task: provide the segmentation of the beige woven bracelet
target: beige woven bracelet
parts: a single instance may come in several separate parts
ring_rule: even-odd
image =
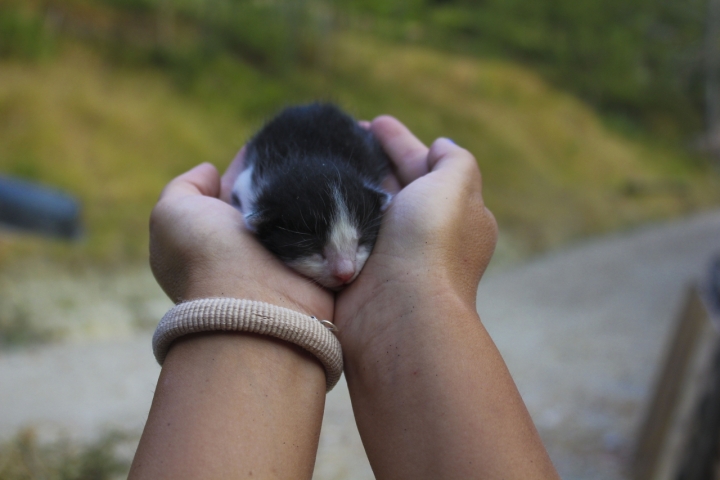
[[[257,301],[223,298],[208,298],[179,304],[166,313],[160,322],[153,337],[153,352],[158,363],[162,365],[173,341],[184,335],[201,332],[216,331],[231,331],[246,332],[267,335],[298,345],[318,358],[326,370],[326,384],[328,393],[337,383],[343,371],[342,349],[338,340],[328,327],[332,327],[331,323],[281,307]]]

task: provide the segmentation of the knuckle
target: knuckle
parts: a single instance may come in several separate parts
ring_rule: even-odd
[[[424,158],[427,154],[426,150],[418,147],[409,147],[405,150],[401,154],[402,159],[406,161],[413,161],[419,158]]]
[[[475,160],[471,155],[459,162],[460,168],[458,169],[458,173],[461,177],[468,193],[476,194],[474,193],[480,194],[482,187],[482,176],[479,168]]]
[[[160,200],[151,211],[149,225],[150,223],[150,231],[154,230],[160,227],[164,224],[171,213],[171,207],[166,200]]]
[[[496,218],[489,209],[485,207],[483,210],[483,225],[486,231],[492,233],[495,240],[497,240],[499,229],[498,224]]]
[[[396,120],[395,118],[389,115],[385,114],[383,114],[373,119],[371,123],[395,122]]]
[[[149,222],[149,227],[151,231],[158,227],[157,226],[160,220],[160,214],[158,211],[158,206],[156,205],[152,210],[150,215]]]
[[[457,156],[458,156],[459,162],[467,174],[474,173],[480,174],[480,170],[476,159],[472,153],[465,149],[461,149]]]

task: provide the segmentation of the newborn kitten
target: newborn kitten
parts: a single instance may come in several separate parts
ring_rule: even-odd
[[[379,186],[388,172],[389,160],[372,133],[358,126],[355,120],[330,103],[286,108],[261,129],[246,146],[244,168],[233,186],[233,203],[243,214],[247,227],[256,234],[261,243],[292,268],[328,288],[338,289],[354,280],[362,269],[375,243],[383,214],[392,197]]]

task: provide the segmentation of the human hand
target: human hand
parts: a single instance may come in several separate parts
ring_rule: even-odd
[[[374,249],[358,279],[340,294],[336,302],[335,321],[342,333],[343,346],[384,330],[384,325],[375,325],[376,319],[388,317],[380,313],[403,301],[407,310],[421,305],[420,300],[451,297],[474,312],[477,287],[494,251],[497,235],[497,227],[494,217],[484,205],[480,172],[473,155],[446,139],[437,139],[429,149],[395,118],[384,116],[374,120],[370,126],[393,162],[395,178],[400,189],[387,211]]]
[[[134,480],[176,478],[236,478],[250,471],[260,478],[310,478],[316,456],[324,406],[326,378],[321,365],[309,351],[266,335],[207,332],[201,335],[187,335],[175,343],[164,362],[148,418],[129,476]],[[262,301],[323,318],[333,318],[333,299],[330,293],[289,269],[257,242],[253,235],[246,230],[240,213],[229,204],[232,183],[242,167],[243,154],[241,150],[222,178],[211,164],[202,164],[171,181],[164,190],[150,218],[150,264],[158,282],[174,302],[209,297],[229,297]]]
[[[497,224],[483,203],[480,172],[472,155],[447,139],[439,139],[428,149],[400,123],[391,117],[379,117],[370,126],[392,160],[399,189],[384,217],[376,244],[359,277],[336,298],[335,317],[343,347],[345,372],[357,426],[376,478],[558,478],[550,460],[500,354],[478,316],[475,303],[477,285],[490,260],[496,242]]]
[[[245,227],[240,213],[229,204],[233,181],[242,169],[243,153],[242,149],[221,178],[213,165],[204,163],[172,180],[164,189],[150,219],[150,265],[157,281],[169,297],[176,303],[193,299],[216,297],[238,298],[262,301],[325,319],[333,319],[333,298],[331,293],[288,268],[261,245]]]

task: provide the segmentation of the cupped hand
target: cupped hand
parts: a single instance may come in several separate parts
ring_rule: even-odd
[[[229,202],[233,182],[242,168],[243,154],[242,149],[221,178],[214,166],[204,163],[172,180],[164,189],[152,213],[150,223],[150,265],[157,281],[169,297],[176,303],[199,298],[222,297],[257,300],[288,308],[323,319],[333,319],[333,295],[320,286],[292,271],[262,246],[244,226],[241,214]]]
[[[376,245],[358,279],[340,294],[336,302],[335,319],[346,341],[359,334],[353,319],[362,317],[362,323],[381,317],[378,310],[415,296],[418,301],[435,296],[451,296],[474,310],[477,287],[494,251],[497,237],[497,226],[494,218],[483,202],[481,174],[475,158],[467,151],[447,139],[437,139],[429,149],[403,125],[393,117],[383,116],[374,120],[370,126],[393,162],[395,178],[388,183],[396,183],[399,189],[384,217]],[[365,324],[360,330],[369,330]]]

